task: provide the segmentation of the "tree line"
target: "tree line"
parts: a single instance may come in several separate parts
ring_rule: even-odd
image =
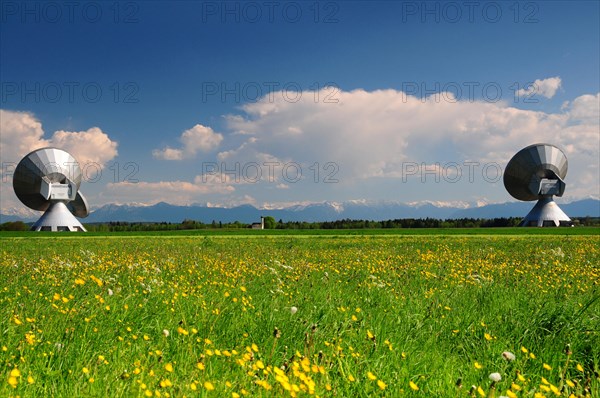
[[[513,227],[518,225],[521,219],[516,217],[487,219],[471,218],[449,219],[445,220],[432,218],[417,219],[411,218],[380,221],[346,219],[333,221],[315,222],[276,220],[268,215],[265,219],[265,229],[280,229],[299,230],[322,229],[401,229],[412,228],[476,228],[499,227]],[[169,231],[203,229],[243,229],[250,228],[252,224],[244,223],[238,221],[226,223],[214,220],[208,224],[200,221],[185,219],[181,223],[161,222],[112,222],[85,224],[86,229],[91,232],[125,232],[148,231]],[[7,231],[28,231],[32,224],[20,221],[0,223],[0,230]],[[571,218],[575,226],[600,226],[600,218],[596,217]]]

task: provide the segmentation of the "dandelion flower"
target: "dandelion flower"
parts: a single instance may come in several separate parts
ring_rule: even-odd
[[[178,333],[184,335],[189,335],[189,332],[185,329],[180,326],[179,326],[177,330]]]
[[[17,386],[18,382],[17,378],[13,376],[10,376],[8,380],[9,385],[14,388]]]
[[[512,352],[504,351],[502,354],[502,356],[505,360],[510,361],[514,361],[516,357],[515,356]]]
[[[481,363],[475,362],[474,365],[475,368],[478,369],[482,369],[483,367],[483,365],[479,364]]]
[[[348,379],[350,382],[354,382],[355,380],[354,376],[350,374],[349,376],[348,374]]]
[[[384,390],[387,386],[382,380],[378,380],[377,383],[378,387],[382,390]]]
[[[496,372],[489,374],[489,379],[493,381],[494,382],[499,382],[502,378],[500,374],[501,373]]]
[[[548,370],[552,370],[552,367],[549,365],[545,363],[544,362],[543,367],[544,369]]]
[[[174,368],[173,370],[173,365],[171,363],[167,363],[164,368],[165,368],[165,370],[169,372],[173,372]]]
[[[82,371],[84,374],[88,374],[89,373],[89,369],[86,367],[85,366],[82,370]]]
[[[214,385],[209,381],[206,381],[204,384],[205,389],[209,391],[211,391],[215,389]]]
[[[368,373],[367,371],[367,377],[371,380],[376,380],[377,378],[373,373],[369,371]]]
[[[412,390],[417,391],[419,390],[419,388],[413,381],[409,381],[409,385]]]
[[[163,379],[165,380],[161,380],[159,384],[162,388],[170,387],[172,386],[172,382],[168,379]]]

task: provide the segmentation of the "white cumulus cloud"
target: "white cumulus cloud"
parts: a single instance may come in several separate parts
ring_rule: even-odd
[[[562,107],[568,110],[569,116],[573,121],[581,122],[591,124],[597,124],[600,119],[600,93],[595,95],[583,95],[577,98],[570,103],[568,102]]]
[[[560,76],[543,79],[537,79],[530,85],[526,88],[521,89],[516,92],[517,95],[522,97],[529,98],[536,95],[540,95],[546,98],[552,98],[560,87],[562,82]]]
[[[94,163],[102,166],[112,159],[117,156],[117,142],[111,140],[107,134],[97,127],[93,127],[85,131],[76,132],[60,131],[55,132],[49,141],[51,145],[65,150],[73,155],[82,166],[88,163]]]
[[[154,149],[153,156],[158,159],[169,160],[179,160],[193,158],[199,152],[207,153],[217,148],[223,140],[223,135],[219,133],[214,132],[212,128],[204,126],[199,123],[189,129],[184,131],[178,139],[182,144],[181,149],[173,148],[168,146],[162,149]]]
[[[3,163],[10,162],[18,162],[24,155],[33,150],[40,147],[48,146],[49,142],[43,138],[44,133],[41,122],[38,121],[32,113],[9,111],[0,109],[0,152]]]
[[[95,162],[101,167],[107,162],[117,156],[117,142],[112,139],[98,127],[93,127],[85,131],[73,132],[60,130],[55,132],[50,138],[44,138],[44,133],[41,122],[31,113],[4,110],[0,110],[0,149],[3,162],[18,162],[25,155],[33,150],[49,146],[57,147],[71,153],[81,165],[90,162]]]

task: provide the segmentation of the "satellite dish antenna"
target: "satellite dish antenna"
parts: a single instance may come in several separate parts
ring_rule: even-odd
[[[553,200],[553,196],[562,196],[566,186],[563,180],[567,174],[568,166],[566,155],[556,146],[549,144],[535,144],[526,147],[517,152],[507,164],[503,177],[505,189],[516,199],[526,201],[539,201],[521,222],[518,226],[572,226],[572,222]]]
[[[79,164],[75,158],[66,151],[56,148],[49,147],[35,150],[24,157],[16,167],[13,177],[13,188],[20,201],[31,209],[44,212],[43,216],[32,226],[31,231],[87,231],[75,217],[86,217],[89,213],[89,209],[86,199],[79,191],[82,175]]]

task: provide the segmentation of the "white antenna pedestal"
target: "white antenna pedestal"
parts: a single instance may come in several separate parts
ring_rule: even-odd
[[[572,225],[571,219],[563,212],[550,195],[539,199],[537,203],[521,222],[518,226],[526,226],[543,227],[550,226],[554,227],[563,226],[568,226]]]
[[[54,232],[61,231],[69,231],[73,232],[78,231],[82,231],[86,232],[86,230],[83,226],[68,209],[65,203],[59,201],[51,203],[49,207],[35,224],[31,228],[32,231],[50,231]]]

